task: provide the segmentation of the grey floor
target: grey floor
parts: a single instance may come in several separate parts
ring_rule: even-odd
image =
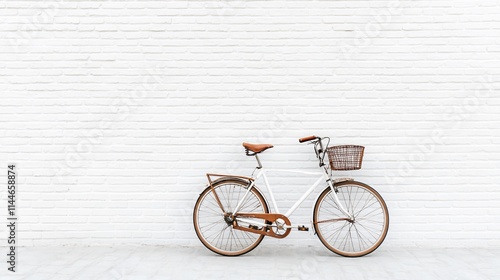
[[[4,261],[0,273],[0,279],[31,279],[35,280],[78,279],[92,280],[99,279],[229,279],[403,279],[500,279],[500,249],[421,249],[415,248],[387,249],[381,248],[370,255],[356,259],[340,257],[319,246],[309,247],[278,247],[262,246],[245,256],[229,258],[216,255],[201,247],[43,247],[18,249],[18,270],[15,274],[8,272]]]

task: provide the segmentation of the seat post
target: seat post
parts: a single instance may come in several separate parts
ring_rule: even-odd
[[[262,167],[262,165],[258,156],[258,154],[255,154],[255,157],[257,161],[258,165],[256,168],[259,169],[263,168]]]

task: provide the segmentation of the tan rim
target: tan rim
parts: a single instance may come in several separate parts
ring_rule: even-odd
[[[319,239],[328,249],[337,254],[348,257],[358,257],[366,255],[377,249],[382,243],[387,235],[389,224],[389,214],[385,202],[378,192],[366,184],[354,181],[348,181],[335,184],[339,189],[339,199],[347,201],[347,207],[349,211],[358,215],[354,223],[342,218],[343,216],[333,203],[323,201],[331,192],[330,188],[326,188],[317,200],[314,210],[313,219],[314,227]],[[356,204],[354,199],[365,200],[365,202]],[[349,192],[348,197],[341,191]],[[335,219],[337,212],[340,219]],[[373,228],[375,233],[368,231]],[[356,188],[356,193],[353,192],[353,188]],[[376,214],[376,220],[372,217]],[[357,248],[355,242],[359,242]],[[362,208],[368,206],[372,208]],[[363,218],[364,214],[368,218]],[[321,222],[331,220],[331,222]],[[378,212],[380,208],[380,215]]]
[[[203,228],[208,223],[203,220],[203,215],[200,215],[200,211],[206,205],[215,205],[209,200],[213,199],[212,191],[212,187],[207,187],[200,195],[195,205],[193,215],[193,221],[196,234],[204,246],[216,253],[226,256],[238,256],[249,252],[258,246],[264,237],[263,235],[247,232],[235,229],[231,226],[227,225],[221,212],[219,222],[217,217],[211,217],[211,222],[215,223],[215,227],[221,226],[224,229],[221,229],[219,239],[210,238],[213,232],[207,233]],[[242,192],[247,190],[248,183],[241,180],[230,179],[222,181],[213,184],[213,189],[219,190],[221,188],[231,186],[235,188],[239,188]],[[264,198],[256,188],[252,188],[250,195],[256,204],[261,204],[253,211],[259,211],[255,213],[269,213],[267,204]],[[223,204],[233,204],[230,206],[235,207],[235,201],[239,200],[239,196],[234,199],[228,200],[229,198],[219,195],[224,207],[229,207]],[[229,242],[234,242],[236,248],[233,250],[232,246],[228,246]],[[227,238],[227,243],[219,242],[221,238]],[[268,230],[263,227],[263,231]]]

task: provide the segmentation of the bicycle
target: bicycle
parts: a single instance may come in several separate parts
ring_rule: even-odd
[[[322,172],[309,172],[293,170],[264,170],[258,155],[268,149],[273,148],[272,144],[257,144],[243,143],[247,156],[255,156],[258,165],[250,177],[237,175],[216,174],[210,173],[206,174],[209,183],[205,190],[200,194],[193,211],[193,222],[196,233],[201,242],[210,250],[223,256],[238,256],[249,252],[258,246],[265,236],[277,238],[286,238],[294,227],[288,218],[310,194],[323,182],[327,185],[317,198],[313,211],[312,227],[324,246],[336,254],[347,257],[359,257],[369,254],[379,247],[387,235],[389,223],[389,213],[385,202],[378,192],[368,185],[349,178],[333,178],[324,162],[327,153],[331,171],[340,170],[360,170],[364,151],[364,146],[346,145],[328,147],[331,138],[311,136],[299,139],[300,143],[308,142],[312,144]],[[269,171],[276,171],[321,175],[316,181],[284,215],[280,213],[271,187],[265,174]],[[274,211],[270,211],[267,200],[256,185],[256,181],[262,177],[270,197]],[[304,225],[299,225],[296,230],[303,231],[310,230]],[[257,174],[253,175],[258,170]]]

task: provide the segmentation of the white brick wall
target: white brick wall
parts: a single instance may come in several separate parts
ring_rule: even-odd
[[[0,170],[10,161],[18,164],[21,181],[19,188],[20,241],[23,246],[58,245],[176,244],[201,246],[192,230],[191,215],[195,200],[204,187],[206,172],[233,172],[249,175],[255,162],[243,154],[242,141],[274,143],[275,147],[261,157],[267,167],[315,168],[311,146],[297,144],[297,138],[312,134],[334,137],[334,143],[355,143],[367,146],[363,170],[350,174],[380,190],[391,210],[391,228],[385,246],[500,246],[500,97],[497,92],[500,85],[500,1],[359,1],[106,1],[6,1],[0,4],[0,85],[2,89],[0,107]],[[308,180],[275,178],[278,193],[290,201],[299,196]],[[264,244],[321,244],[311,233],[294,232],[286,240],[267,239]],[[298,211],[291,221],[309,223],[314,195]],[[6,192],[3,184],[0,209],[5,209]],[[3,225],[0,234],[4,246],[7,234]]]

